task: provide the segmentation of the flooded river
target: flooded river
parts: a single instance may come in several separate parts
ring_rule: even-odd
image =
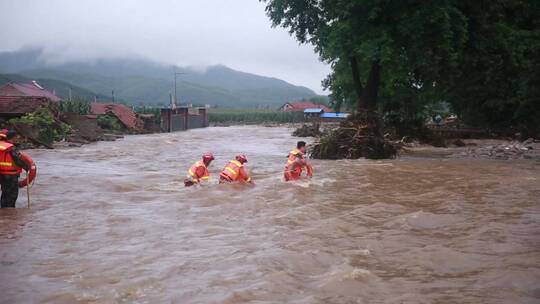
[[[242,127],[222,127],[167,134],[128,136],[116,142],[101,142],[77,148],[29,151],[39,167],[39,177],[31,192],[32,208],[26,210],[26,191],[21,191],[16,210],[0,209],[0,303],[409,303],[540,303],[540,163],[532,161],[509,161],[412,158],[380,161],[363,160],[313,161],[315,176],[311,181],[285,183],[281,181],[287,153],[297,141],[286,128]],[[239,151],[248,155],[247,167],[257,184],[252,188],[235,185],[217,185],[217,176],[225,164]],[[203,188],[183,188],[182,181],[188,168],[205,150],[214,152],[216,159],[210,168],[212,184]]]

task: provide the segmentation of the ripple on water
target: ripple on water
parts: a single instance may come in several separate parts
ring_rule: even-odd
[[[0,282],[3,292],[0,303],[69,303],[86,302],[109,303],[234,303],[245,302],[280,303],[535,303],[540,299],[540,212],[538,180],[540,165],[533,163],[426,159],[314,161],[315,177],[288,184],[281,181],[286,154],[296,141],[287,128],[246,127],[213,128],[166,134],[127,136],[122,140],[57,151],[35,150],[29,152],[40,166],[40,176],[32,192],[33,205],[30,210],[0,210]],[[216,184],[219,172],[234,155],[241,152],[247,153],[250,160],[247,167],[258,184],[254,187]],[[213,151],[216,157],[210,169],[213,181],[204,187],[183,188],[182,181],[188,168],[204,151]],[[149,161],[147,151],[139,148],[144,144],[152,146],[158,153]],[[242,145],[231,145],[231,140],[242,133]]]

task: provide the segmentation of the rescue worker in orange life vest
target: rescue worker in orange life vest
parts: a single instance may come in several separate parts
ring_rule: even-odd
[[[290,151],[288,157],[287,164],[284,171],[284,175],[285,181],[295,180],[300,179],[304,168],[306,169],[307,176],[311,178],[313,173],[312,167],[305,158],[306,148],[306,142],[302,141],[299,141],[296,148]]]
[[[1,130],[4,132],[0,132],[0,182],[2,194],[0,200],[1,204],[1,208],[14,208],[18,197],[19,189],[18,180],[23,168],[27,172],[30,168],[22,159],[20,153],[16,147],[16,143],[18,139],[17,133],[14,131]]]
[[[200,183],[209,180],[209,174],[208,167],[213,160],[215,159],[212,153],[206,153],[202,155],[202,160],[198,161],[194,164],[191,167],[188,171],[188,175],[184,182],[186,187],[192,186]]]
[[[235,160],[231,160],[229,163],[220,174],[220,179],[219,183],[232,182],[236,182],[254,184],[253,182],[245,170],[244,164],[248,162],[247,157],[243,154],[235,156]]]

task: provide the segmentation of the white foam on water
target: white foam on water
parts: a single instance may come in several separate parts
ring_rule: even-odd
[[[347,273],[343,276],[344,279],[348,279],[357,280],[362,279],[367,277],[372,274],[371,273],[369,270],[358,268],[354,268],[353,270]]]
[[[317,186],[321,187],[326,185],[332,183],[336,182],[336,179],[330,178],[320,178],[322,179],[315,178],[311,178],[311,179],[307,178],[303,178],[295,181],[291,181],[289,182],[299,187],[306,188],[308,188],[313,185],[313,186]]]

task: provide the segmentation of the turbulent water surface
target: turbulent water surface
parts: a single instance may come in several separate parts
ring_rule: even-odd
[[[313,161],[315,176],[312,180],[289,183],[281,182],[287,153],[297,141],[286,128],[229,127],[203,129],[167,134],[130,136],[115,142],[102,142],[78,148],[28,151],[38,163],[39,175],[31,194],[32,208],[26,210],[26,192],[22,190],[16,210],[0,210],[0,303],[6,303],[312,303],[540,303],[540,165],[533,161],[507,161],[410,158],[380,161],[361,160]],[[236,185],[217,185],[216,175],[238,151],[249,157],[248,170],[258,184],[253,188]],[[213,151],[217,158],[211,167],[212,182],[204,188],[184,188],[181,182],[188,168],[205,151]]]

